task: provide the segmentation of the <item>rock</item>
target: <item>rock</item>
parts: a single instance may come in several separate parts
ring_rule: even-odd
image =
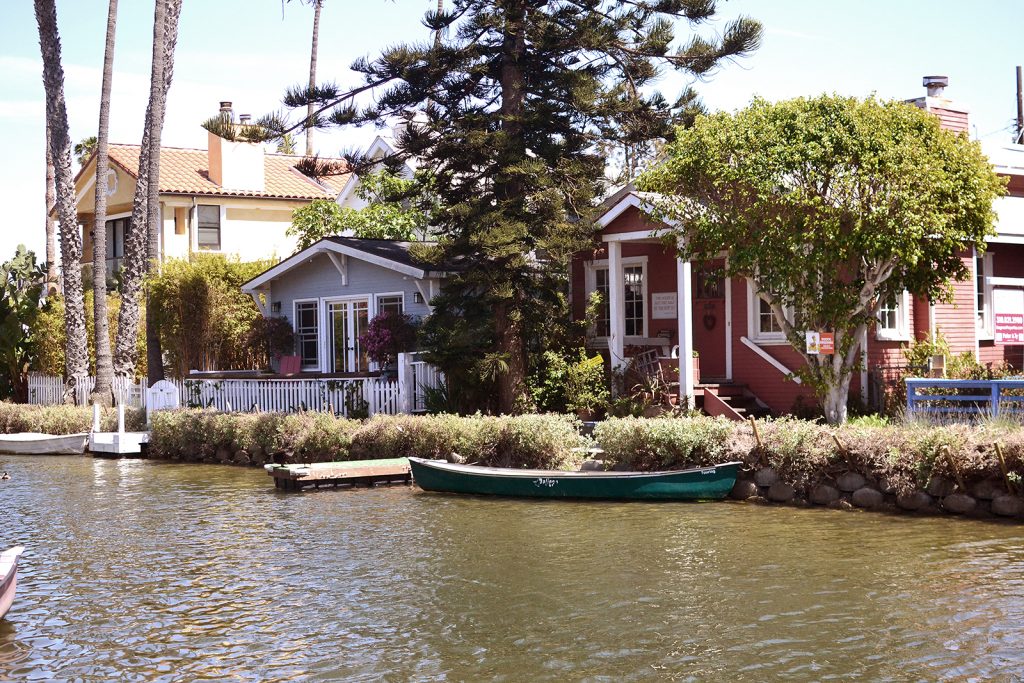
[[[770,486],[767,495],[768,499],[775,502],[788,502],[792,500],[795,495],[795,488],[785,482],[777,481]]]
[[[828,485],[817,485],[812,491],[810,497],[810,501],[817,505],[828,505],[839,499],[841,494],[836,488]]]
[[[884,495],[876,489],[870,487],[864,486],[853,492],[851,500],[855,506],[868,509],[880,506],[884,501]]]
[[[992,500],[1005,493],[1003,486],[998,480],[986,479],[976,483],[970,487],[970,494],[975,498],[981,500]]]
[[[831,509],[846,510],[853,510],[854,506],[847,500],[840,498],[828,504],[827,507]]]
[[[928,494],[934,497],[943,498],[953,493],[956,487],[955,482],[941,476],[936,475],[931,477],[925,489]]]
[[[754,481],[750,480],[738,480],[730,493],[730,497],[736,500],[746,500],[758,495],[759,491],[758,487]]]
[[[448,455],[447,460],[449,463],[460,464],[466,464],[466,458],[455,452],[453,452]]]
[[[250,450],[250,456],[254,461],[259,458],[265,458],[265,453],[262,447],[258,445],[254,445]]]
[[[917,511],[925,508],[932,503],[932,498],[926,493],[922,491],[915,491],[910,493],[897,496],[896,502],[897,506],[906,511]]]
[[[888,478],[881,478],[878,483],[878,488],[883,494],[890,495],[896,493],[895,488],[891,482]]]
[[[241,449],[234,453],[233,462],[240,465],[247,465],[251,462],[249,453],[245,449]]]
[[[587,459],[580,465],[580,471],[605,471],[606,468],[603,460]]]
[[[215,456],[216,461],[223,463],[229,462],[232,456],[232,452],[228,448],[224,447],[221,447],[217,449]]]
[[[1024,513],[1024,500],[1018,497],[1009,495],[1000,495],[992,499],[991,510],[995,515],[1010,517],[1015,517]]]
[[[841,491],[849,493],[857,490],[865,486],[866,481],[863,476],[855,472],[847,472],[841,475],[837,480],[837,488]]]
[[[754,480],[758,486],[765,487],[769,487],[778,481],[778,474],[772,467],[767,467],[758,470],[754,476]]]
[[[942,508],[945,510],[954,514],[965,514],[973,511],[977,504],[976,499],[966,494],[956,493],[944,497],[942,501]]]

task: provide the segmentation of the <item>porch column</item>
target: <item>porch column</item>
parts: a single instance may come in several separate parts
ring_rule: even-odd
[[[622,247],[620,241],[611,241],[607,243],[609,262],[609,334],[608,343],[610,355],[610,363],[613,370],[625,364],[624,353],[625,320],[624,313],[624,277],[622,263]]]
[[[691,263],[677,258],[677,306],[679,350],[679,400],[680,404],[692,409],[694,405],[694,382],[692,356],[693,350],[692,321],[692,300]]]

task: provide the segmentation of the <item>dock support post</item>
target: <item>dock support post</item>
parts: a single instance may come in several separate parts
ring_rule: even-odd
[[[118,403],[117,409],[118,421],[118,434],[122,436],[125,432],[125,422],[124,407],[124,403]]]
[[[92,408],[93,406],[93,416],[92,427],[91,431],[94,433],[97,433],[101,431],[101,410],[100,406],[98,402],[94,402]]]

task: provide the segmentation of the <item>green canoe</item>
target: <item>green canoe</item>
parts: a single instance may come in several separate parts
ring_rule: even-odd
[[[626,472],[598,471],[576,472],[498,468],[453,464],[442,461],[409,457],[414,482],[425,491],[523,497],[640,500],[698,500],[721,499],[732,490],[741,462],[731,462],[709,467],[663,472]]]

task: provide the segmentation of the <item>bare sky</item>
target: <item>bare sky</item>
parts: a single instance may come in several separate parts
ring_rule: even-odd
[[[820,0],[735,0],[719,4],[725,20],[744,12],[762,21],[767,29],[763,48],[748,59],[726,66],[697,88],[710,108],[731,110],[745,105],[756,93],[772,100],[824,92],[903,99],[922,95],[921,76],[929,73],[950,76],[947,96],[970,107],[974,134],[986,141],[1009,140],[1009,127],[1015,114],[1014,65],[1024,63],[1024,44],[1019,38],[1024,19],[1024,4],[1018,0],[980,0],[966,9],[962,2],[895,0],[824,2]],[[198,124],[216,112],[218,100],[233,100],[236,112],[257,115],[279,108],[283,89],[307,78],[312,11],[298,0],[282,7],[280,0],[184,0],[174,82],[170,93],[164,145],[205,148],[207,136]],[[44,107],[37,27],[29,0],[0,0],[0,122],[7,135],[5,162],[0,167],[0,188],[6,209],[0,229],[0,259],[7,259],[20,241],[42,254],[44,237]],[[327,0],[322,14],[319,69],[320,79],[354,85],[358,77],[347,68],[356,57],[374,55],[386,45],[429,38],[419,18],[437,4],[432,0]],[[58,0],[72,140],[95,135],[107,1],[103,0]],[[121,2],[112,103],[111,142],[139,143],[148,91],[149,51],[152,28],[152,3],[145,0]],[[319,133],[316,146],[321,154],[334,154],[343,148],[369,144],[373,130]],[[672,74],[661,84],[670,100],[686,81]]]

